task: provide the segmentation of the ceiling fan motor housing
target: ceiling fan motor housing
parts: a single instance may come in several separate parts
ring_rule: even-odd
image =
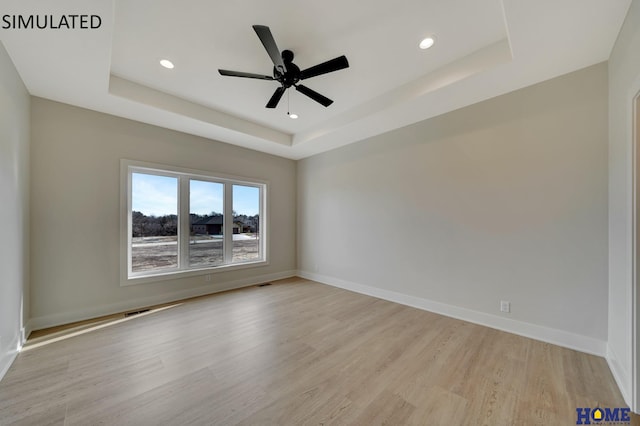
[[[283,74],[278,68],[274,66],[273,71],[274,78],[282,84],[286,89],[296,84],[300,79],[300,71],[299,67],[292,62],[294,55],[293,51],[287,50],[282,50],[282,58],[286,68],[286,72]]]

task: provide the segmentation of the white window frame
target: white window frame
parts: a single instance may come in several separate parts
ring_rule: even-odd
[[[268,181],[261,180],[153,163],[122,159],[120,170],[121,191],[120,214],[120,285],[124,286],[197,276],[206,276],[212,273],[222,272],[268,265],[267,236],[268,232],[267,193]],[[131,211],[132,207],[132,173],[152,174],[178,178],[178,267],[163,270],[133,272],[131,263],[132,231]],[[190,201],[189,192],[189,179],[220,183],[224,185],[223,230],[224,263],[220,265],[201,266],[193,267],[189,266]],[[233,254],[233,185],[252,186],[260,189],[259,238],[261,259],[253,261],[231,263]]]

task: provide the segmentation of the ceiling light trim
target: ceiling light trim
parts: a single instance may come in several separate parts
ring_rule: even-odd
[[[419,44],[419,48],[422,50],[427,50],[431,48],[435,45],[436,41],[436,39],[434,35],[430,35],[421,40]]]
[[[161,66],[167,69],[174,69],[175,66],[173,62],[165,58],[166,59],[161,59],[159,62]]]

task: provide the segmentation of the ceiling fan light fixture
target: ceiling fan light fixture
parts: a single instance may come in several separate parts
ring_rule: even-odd
[[[433,36],[429,36],[429,37],[424,38],[419,44],[420,49],[424,50],[428,49],[433,46],[435,42],[435,38]]]
[[[170,60],[166,59],[162,59],[161,61],[160,59],[160,64],[164,67],[168,69],[173,69],[174,67],[174,65]]]

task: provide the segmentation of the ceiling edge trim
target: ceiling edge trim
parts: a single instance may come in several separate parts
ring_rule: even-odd
[[[415,80],[383,94],[328,121],[309,131],[297,133],[293,137],[293,147],[321,138],[325,138],[330,134],[348,130],[354,126],[361,125],[362,120],[388,110],[402,110],[402,104],[411,102],[477,74],[506,63],[510,62],[513,58],[508,38],[504,38],[499,41],[476,51],[458,60],[454,61]],[[397,126],[387,129],[387,131],[410,124],[407,120],[400,120]],[[344,144],[355,141],[343,141]],[[425,119],[430,117],[421,117]]]
[[[202,122],[278,144],[286,146],[292,146],[292,135],[264,126],[243,119],[184,99],[131,81],[114,75],[110,73],[108,93],[115,96],[173,113]]]

